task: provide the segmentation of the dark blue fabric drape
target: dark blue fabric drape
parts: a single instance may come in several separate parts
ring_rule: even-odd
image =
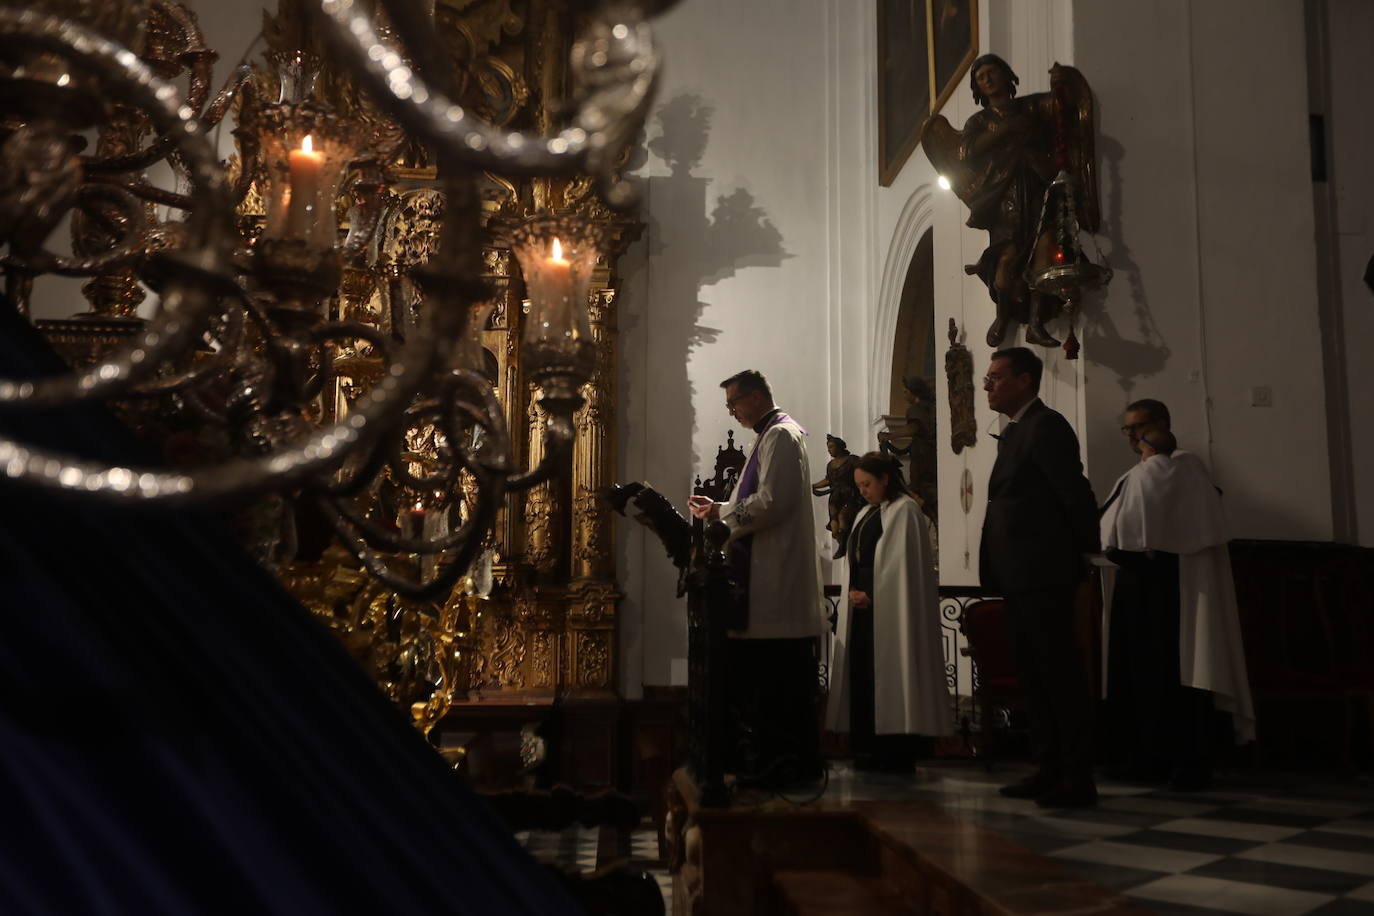
[[[442,762],[325,630],[242,551],[212,514],[195,511],[101,506],[0,483],[0,912],[81,914],[222,913],[286,914],[563,913],[578,909],[513,839],[509,830]],[[127,431],[99,407],[0,415],[4,434],[111,462],[149,461]],[[0,303],[0,377],[28,377],[66,370],[28,323]]]

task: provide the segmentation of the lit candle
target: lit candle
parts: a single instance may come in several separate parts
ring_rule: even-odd
[[[316,202],[319,192],[321,170],[323,162],[320,154],[313,151],[312,137],[308,135],[303,138],[301,149],[289,151],[289,190],[290,196],[286,230],[289,238],[309,240],[316,216]]]
[[[422,501],[417,500],[410,511],[410,537],[417,540],[424,540],[427,536],[427,516],[425,507]],[[434,573],[436,560],[432,554],[417,554],[418,568],[421,579],[431,579]]]
[[[552,243],[550,258],[546,259],[540,285],[542,294],[547,304],[553,308],[555,314],[559,313],[559,305],[571,299],[572,291],[571,265],[563,256],[560,242],[555,238]],[[543,328],[544,335],[548,334],[549,328]]]
[[[417,539],[423,538],[426,519],[426,510],[422,502],[417,500],[413,507],[406,510],[402,523],[402,534],[407,537]]]

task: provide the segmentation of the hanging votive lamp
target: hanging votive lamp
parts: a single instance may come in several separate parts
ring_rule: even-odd
[[[1110,282],[1112,271],[1105,265],[1090,260],[1082,248],[1080,240],[1080,219],[1078,211],[1077,189],[1073,178],[1062,169],[1048,187],[1040,218],[1041,231],[1050,233],[1053,240],[1049,252],[1050,265],[1029,272],[1028,280],[1032,289],[1058,297],[1071,308],[1085,292]]]
[[[1048,187],[1040,217],[1040,232],[1049,232],[1053,240],[1050,246],[1048,266],[1029,272],[1027,278],[1032,289],[1057,297],[1064,302],[1064,311],[1069,322],[1069,334],[1064,344],[1068,359],[1077,358],[1078,344],[1073,325],[1076,310],[1083,294],[1109,283],[1113,272],[1106,264],[1092,261],[1083,250],[1080,240],[1081,227],[1077,185],[1067,170],[1061,169]]]

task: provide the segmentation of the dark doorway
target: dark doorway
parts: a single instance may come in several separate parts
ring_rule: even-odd
[[[903,458],[912,488],[932,521],[938,524],[936,453],[935,377],[936,369],[934,314],[933,234],[928,228],[919,242],[908,267],[902,290],[894,337],[889,408],[885,421],[884,446]]]

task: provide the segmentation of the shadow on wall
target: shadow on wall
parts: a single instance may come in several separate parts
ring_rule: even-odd
[[[1160,374],[1170,359],[1171,352],[1153,316],[1142,275],[1126,242],[1122,209],[1120,163],[1125,151],[1119,142],[1107,136],[1098,136],[1097,148],[1100,161],[1104,164],[1103,187],[1108,193],[1102,209],[1104,217],[1102,229],[1107,245],[1105,259],[1115,272],[1115,281],[1106,289],[1119,288],[1124,281],[1128,289],[1136,323],[1134,338],[1123,337],[1114,317],[1106,309],[1107,292],[1100,290],[1085,299],[1083,307],[1083,332],[1085,353],[1088,359],[1115,372],[1121,389],[1129,396],[1140,379]]]
[[[647,150],[670,169],[667,176],[652,176],[640,183],[646,212],[648,302],[640,304],[639,315],[648,317],[652,336],[647,377],[626,387],[648,398],[654,414],[673,419],[665,428],[656,428],[647,461],[650,473],[669,487],[665,494],[676,502],[685,502],[692,475],[712,470],[691,451],[696,419],[693,412],[694,392],[687,368],[693,350],[718,341],[720,330],[700,324],[706,304],[699,299],[701,289],[727,279],[746,267],[778,267],[789,255],[783,247],[783,237],[749,191],[741,187],[710,199],[712,178],[692,175],[704,156],[714,109],[696,94],[680,94],[665,102],[655,115]],[[718,425],[721,445],[733,424],[722,408],[718,416],[711,415],[708,430]],[[729,342],[738,353],[739,369],[753,365],[747,340]],[[629,435],[644,435],[646,430],[629,429]],[[632,417],[638,405],[628,405]]]

